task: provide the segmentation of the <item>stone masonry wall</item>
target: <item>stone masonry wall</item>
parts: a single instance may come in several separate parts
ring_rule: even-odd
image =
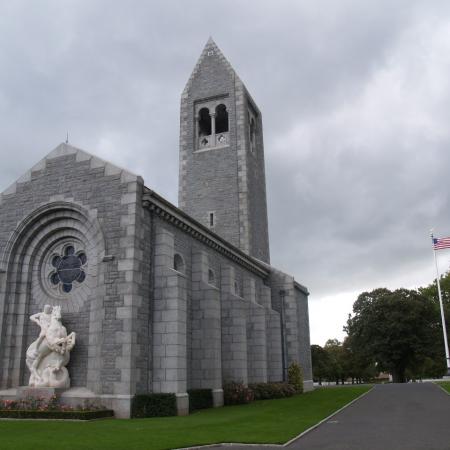
[[[154,272],[153,332],[153,392],[172,393],[185,393],[187,389],[187,301],[186,276],[181,269],[175,270],[173,266],[174,256],[174,235],[162,227],[157,227],[155,235]]]
[[[269,282],[271,288],[272,302],[272,306],[280,315],[282,319],[284,315],[284,322],[281,326],[281,337],[282,355],[284,352],[286,368],[293,362],[300,363],[304,372],[305,387],[311,378],[311,365],[307,297],[307,293],[302,290],[292,277],[277,270],[272,269]]]
[[[192,280],[192,298],[191,321],[192,331],[191,344],[192,350],[191,359],[190,388],[194,389],[201,388],[222,389],[221,337],[221,322],[220,291],[216,275],[211,281],[209,275],[210,265],[208,254],[203,250],[195,249],[193,255]]]
[[[149,261],[144,268],[142,262],[144,249],[135,249],[140,230],[142,179],[67,144],[62,144],[3,193],[0,199],[0,271],[4,280],[0,298],[1,324],[1,387],[20,385],[26,381],[28,375],[23,363],[26,347],[37,337],[38,329],[28,319],[30,314],[42,310],[43,303],[61,304],[64,322],[68,329],[77,333],[77,343],[72,353],[69,369],[74,386],[87,386],[98,394],[111,395],[132,395],[141,373],[137,362],[148,355],[144,347],[136,348],[136,333],[132,326],[143,298],[149,296],[148,286],[139,282],[147,276]],[[42,250],[46,245],[50,253],[52,246],[67,240],[84,247],[88,257],[86,281],[67,295],[57,294],[55,298],[46,298],[46,292],[39,287],[46,282],[46,255]],[[24,257],[29,261],[26,265],[22,263]],[[42,271],[43,281],[39,280]]]
[[[310,347],[309,322],[308,299],[304,293],[298,289],[295,289],[295,293],[297,306],[298,319],[299,347],[299,362],[303,370],[304,380],[313,380],[312,371],[312,367]]]
[[[161,317],[158,311],[167,307],[169,297],[176,310],[184,317],[184,312],[177,310],[184,303],[187,309],[185,330],[186,342],[182,338],[183,333],[173,323],[168,326],[179,335],[178,343],[185,347],[187,374],[186,389],[201,388],[220,389],[225,381],[258,382],[270,380],[280,381],[280,354],[281,350],[279,314],[271,309],[270,287],[264,285],[263,279],[236,264],[169,223],[155,216],[154,225],[156,237],[155,246],[155,286],[163,286],[162,290],[155,288],[153,321],[154,333],[154,390],[160,392],[160,383],[165,375],[158,359],[165,355],[167,350],[163,345],[168,325],[165,320],[160,324]],[[184,273],[178,275],[186,289],[179,290],[180,282],[172,279],[168,288],[169,278],[173,278],[173,255],[178,252],[185,262]],[[184,380],[182,384],[171,385],[170,388],[185,389]],[[180,349],[180,355],[185,351]]]
[[[246,145],[245,152],[247,196],[248,207],[249,237],[249,247],[251,255],[269,264],[270,260],[267,208],[265,166],[263,135],[263,126],[261,112],[258,110],[247,91],[245,90],[243,95],[244,99],[242,106],[244,119],[244,131],[249,129],[248,118],[245,109],[252,108],[257,115],[256,120],[256,147],[254,151],[250,151],[249,133],[244,133],[244,141]]]

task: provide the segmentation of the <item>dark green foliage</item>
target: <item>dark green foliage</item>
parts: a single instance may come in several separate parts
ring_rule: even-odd
[[[211,389],[193,389],[188,391],[189,397],[189,407],[190,411],[193,411],[202,409],[213,408],[213,397]]]
[[[311,345],[311,355],[312,363],[313,379],[321,385],[323,380],[327,380],[329,378],[330,356],[325,349],[318,345]]]
[[[244,404],[249,403],[254,400],[254,394],[252,390],[245,386],[241,383],[235,382],[230,382],[225,384],[223,388],[224,392],[224,405],[233,405]]]
[[[80,411],[75,410],[71,411],[45,410],[47,411],[33,410],[0,410],[0,418],[29,419],[56,419],[79,420],[90,420],[109,417],[113,417],[115,413],[111,410]]]
[[[446,317],[448,312],[450,314],[450,271],[440,277],[440,281],[441,291],[444,307],[446,311]],[[431,284],[425,287],[419,288],[419,292],[429,298],[437,304],[438,304],[438,293],[436,279]],[[446,326],[449,326],[448,322]]]
[[[336,339],[329,339],[325,344],[324,348],[327,352],[329,356],[328,377],[328,381],[334,381],[339,385],[339,381],[343,382],[347,376],[346,371],[346,367],[345,362],[346,357],[344,348],[341,342]]]
[[[249,384],[249,388],[253,391],[255,400],[260,400],[290,397],[297,393],[296,388],[292,384],[286,383],[255,383],[253,384]]]
[[[358,298],[353,307],[354,316],[348,319],[346,330],[349,336],[350,348],[363,359],[369,359],[377,363],[378,369],[391,373],[395,382],[406,382],[407,369],[411,373],[419,372],[428,358],[435,358],[437,354],[436,344],[440,337],[439,316],[436,307],[430,299],[415,290],[400,289],[393,291],[381,288],[370,292],[364,292]]]
[[[321,385],[323,380],[334,382],[337,384],[344,383],[346,379],[351,379],[352,383],[370,382],[376,376],[377,372],[375,364],[372,358],[368,358],[365,354],[356,350],[352,346],[352,340],[347,336],[343,343],[339,342],[336,338],[328,340],[323,348],[317,345],[311,346],[313,377]]]
[[[303,372],[301,366],[296,362],[292,362],[288,368],[288,383],[293,386],[298,394],[303,393]]]
[[[372,382],[379,373],[377,366],[374,360],[366,355],[365,352],[359,351],[358,347],[353,345],[351,337],[347,336],[344,341],[343,346],[343,356],[344,360],[343,363],[345,376],[352,379],[352,383]]]
[[[349,317],[345,330],[348,334],[343,343],[336,340],[329,340],[323,348],[317,345],[311,345],[311,351],[314,380],[320,383],[324,380],[339,382],[351,378],[353,382],[371,381],[377,374],[384,371],[393,375],[395,381],[403,381],[407,379],[438,378],[446,374],[446,366],[440,310],[436,280],[429,285],[415,290],[400,289],[393,292],[387,289],[376,289],[371,292],[363,292],[354,304],[353,315]],[[447,272],[440,280],[448,336],[450,336],[450,272]]]
[[[446,372],[445,354],[442,328],[441,329],[441,335],[435,344],[436,348],[437,356],[433,361],[428,361],[422,368],[422,376],[437,378],[442,377]],[[450,345],[450,271],[440,277],[440,284],[445,318],[447,335]],[[439,311],[439,319],[440,327],[442,327],[441,323],[440,307],[438,297],[438,292],[436,280],[435,280],[430,285],[418,289],[420,293],[432,301],[437,311]]]
[[[177,415],[176,397],[175,394],[167,393],[160,394],[145,394],[135,395],[132,402],[132,408],[131,415],[133,418],[152,417],[156,417],[173,416]]]

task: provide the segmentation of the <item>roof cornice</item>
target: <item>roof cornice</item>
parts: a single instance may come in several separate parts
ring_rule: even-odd
[[[224,239],[200,223],[153,191],[148,188],[145,188],[142,199],[144,208],[148,209],[157,215],[163,220],[180,229],[194,238],[217,251],[233,261],[243,266],[254,273],[264,278],[269,276],[270,270],[263,264],[229,243]]]

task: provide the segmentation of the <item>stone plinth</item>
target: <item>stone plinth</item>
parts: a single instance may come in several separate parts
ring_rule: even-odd
[[[42,398],[49,400],[53,395],[57,395],[58,403],[62,405],[67,405],[75,408],[80,407],[85,407],[91,405],[114,410],[115,418],[130,418],[131,412],[131,404],[133,396],[129,395],[98,395],[84,387],[77,387],[68,389],[44,388],[35,388],[27,386],[16,387],[5,390],[0,390],[0,400],[20,400],[34,398]],[[187,394],[181,394],[179,399],[177,395],[177,407],[180,415],[186,415],[189,411],[189,403]]]
[[[48,387],[44,387],[36,388],[28,386],[24,386],[17,388],[16,395],[16,399],[19,400],[29,399],[31,398],[36,399],[38,398],[48,400],[54,396],[59,398],[66,389],[54,388]]]
[[[213,406],[214,408],[218,407],[222,407],[224,404],[224,398],[223,389],[214,389],[212,390],[213,402]]]
[[[189,415],[189,395],[186,393],[177,393],[176,396],[177,416],[184,416]]]

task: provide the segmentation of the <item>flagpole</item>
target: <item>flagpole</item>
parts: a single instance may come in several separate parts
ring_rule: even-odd
[[[447,337],[445,317],[441,291],[440,282],[440,277],[439,273],[437,260],[436,251],[434,247],[434,239],[432,231],[431,236],[433,244],[433,248],[434,258],[436,270],[436,277],[438,290],[438,294],[441,314],[443,332],[445,351],[446,356],[447,372],[447,376],[450,376],[450,359],[448,343]]]

